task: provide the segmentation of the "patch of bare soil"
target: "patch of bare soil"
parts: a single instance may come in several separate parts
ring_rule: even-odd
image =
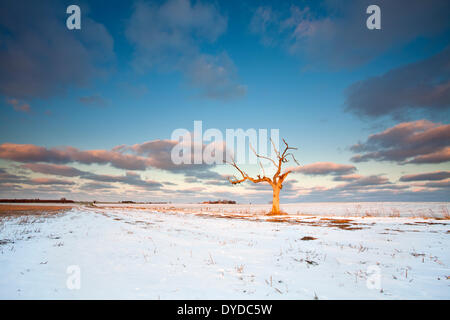
[[[443,223],[431,222],[425,221],[427,222],[422,221],[418,221],[413,223],[416,223],[414,224],[421,225],[447,225],[447,223]]]
[[[37,205],[0,205],[0,218],[11,217],[15,217],[27,215],[50,215],[68,211],[72,209],[74,206],[69,206]]]
[[[307,241],[312,240],[316,240],[317,238],[309,236],[306,236],[302,238],[299,240]]]
[[[298,224],[304,224],[309,226],[328,227],[334,227],[343,230],[359,230],[363,229],[363,225],[367,226],[368,224],[354,222],[354,220],[350,219],[322,218],[318,220],[307,220],[310,219],[314,219],[314,217],[295,217],[283,214],[279,215],[269,215],[263,212],[251,212],[251,211],[235,213],[225,212],[210,212],[201,210],[199,211],[186,208],[168,207],[161,207],[143,208],[123,206],[103,206],[100,208],[105,209],[126,210],[131,209],[135,210],[140,209],[146,210],[150,212],[177,213],[190,214],[201,217],[210,218],[232,219],[256,221],[261,222],[269,222],[284,223],[293,225]]]
[[[324,226],[333,227],[335,227],[344,230],[360,230],[364,228],[360,227],[361,223],[354,223],[352,219],[344,219],[324,218],[319,219],[328,223]]]

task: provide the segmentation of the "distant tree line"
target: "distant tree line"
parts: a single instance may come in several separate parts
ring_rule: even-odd
[[[236,201],[230,200],[217,200],[215,201],[205,201],[201,203],[203,204],[236,204]]]
[[[119,203],[126,204],[167,204],[171,202],[137,202],[130,200],[124,200]],[[94,202],[96,202],[95,200]]]
[[[62,198],[58,200],[50,200],[40,199],[36,198],[38,199],[0,199],[0,203],[74,203],[74,201],[73,200],[69,200],[65,198]]]

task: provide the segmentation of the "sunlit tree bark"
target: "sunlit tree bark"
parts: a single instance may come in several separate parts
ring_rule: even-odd
[[[258,158],[265,159],[271,161],[275,167],[276,171],[273,177],[267,177],[264,173],[263,176],[259,175],[255,178],[251,177],[241,169],[238,166],[234,160],[228,163],[238,170],[242,178],[239,179],[235,177],[233,179],[229,178],[230,183],[234,185],[239,184],[247,180],[256,183],[267,182],[272,186],[273,190],[272,210],[271,210],[270,214],[275,215],[283,214],[280,209],[280,192],[283,187],[283,183],[286,178],[293,170],[288,170],[282,173],[282,165],[288,162],[288,157],[291,156],[294,161],[298,164],[298,163],[293,154],[287,151],[292,150],[297,150],[297,148],[289,147],[285,140],[283,139],[285,146],[284,152],[280,153],[276,148],[272,141],[272,144],[275,152],[278,158],[275,160],[271,158],[257,154],[252,148]],[[263,169],[263,166],[258,159],[258,162]]]

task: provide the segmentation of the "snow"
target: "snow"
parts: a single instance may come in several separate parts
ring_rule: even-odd
[[[284,212],[295,215],[303,214],[308,215],[324,215],[354,217],[368,216],[383,217],[416,217],[441,218],[449,214],[449,202],[309,202],[303,203],[281,204],[281,208]],[[259,204],[231,204],[227,205],[193,204],[162,204],[132,205],[135,207],[141,207],[168,210],[172,209],[186,211],[207,211],[213,213],[254,213],[263,214],[269,212],[271,208],[271,204],[267,204],[263,205]],[[127,207],[130,204],[115,204],[115,206]]]
[[[44,217],[23,216],[0,219],[0,299],[315,299],[450,299],[450,261],[449,240],[450,220],[439,219],[439,214],[445,214],[449,203],[336,204],[284,204],[283,209],[294,214],[280,218],[269,217],[261,214],[270,206],[194,205],[128,205],[78,206],[68,212]],[[69,266],[78,266],[80,271],[80,289],[71,289],[67,286]],[[377,270],[380,276],[380,286],[367,280],[376,279]],[[417,213],[429,213],[431,209],[435,218],[429,218]],[[300,240],[311,236],[316,240]]]

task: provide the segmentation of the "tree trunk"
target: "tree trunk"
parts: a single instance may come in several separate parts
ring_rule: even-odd
[[[273,194],[272,209],[271,214],[275,215],[280,214],[281,214],[280,209],[279,203],[280,199],[279,200],[280,188],[277,186],[273,186]]]

